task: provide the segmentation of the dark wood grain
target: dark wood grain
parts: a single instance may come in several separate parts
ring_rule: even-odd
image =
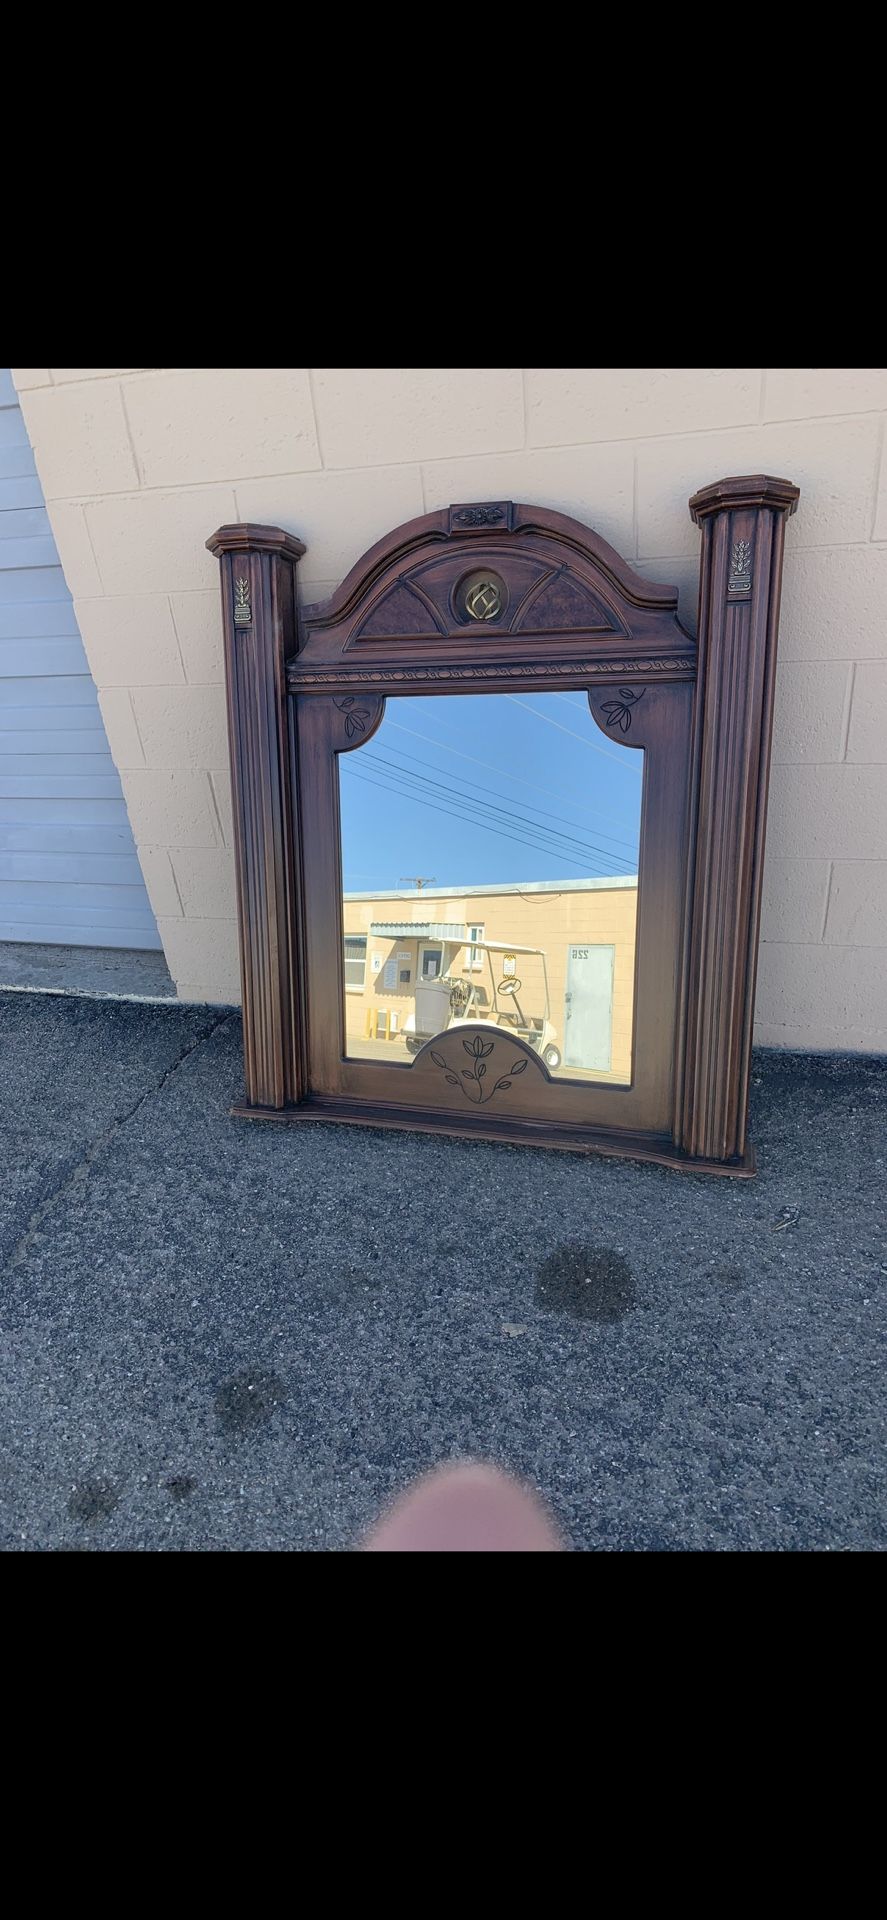
[[[691,1155],[727,1161],[743,1156],[745,1145],[779,608],[785,522],[796,506],[800,491],[787,481],[761,475],[722,481],[696,494],[689,505],[703,538],[699,631],[700,657],[694,740],[693,836],[688,876],[686,1010],[679,1027],[681,1054],[674,1127],[676,1143]],[[747,552],[748,565],[737,576],[734,557]]]
[[[299,775],[292,758],[285,676],[287,663],[297,645],[296,566],[305,547],[291,536],[273,528],[245,525],[221,527],[206,544],[220,559],[242,986],[245,1075],[248,1101],[270,1109],[298,1104],[307,1090],[303,960],[301,956],[300,858],[294,801]],[[246,605],[239,605],[238,580],[248,583]]]
[[[745,1123],[783,523],[798,497],[791,483],[754,476],[707,488],[691,505],[704,530],[699,648],[676,618],[677,589],[645,581],[589,527],[551,510],[508,502],[461,503],[398,527],[364,556],[327,603],[305,608],[295,631],[294,576],[301,545],[273,528],[225,528],[207,544],[221,557],[244,990],[247,1100],[234,1111],[252,1117],[310,1118],[420,1128],[744,1174],[754,1170]],[[397,694],[584,689],[596,724],[607,734],[619,701],[632,707],[626,744],[644,751],[632,1076],[628,1086],[555,1078],[522,1042],[508,1042],[521,1066],[498,1061],[476,1104],[448,1067],[449,1035],[402,1064],[346,1058],[338,758],[369,740]],[[501,588],[497,615],[479,625],[466,612],[466,579],[476,570],[492,573]],[[233,583],[246,555],[256,596],[251,640],[234,625]],[[751,555],[748,589],[741,562]]]

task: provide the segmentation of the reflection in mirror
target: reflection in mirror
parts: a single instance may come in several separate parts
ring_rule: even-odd
[[[627,1083],[631,1080],[638,867],[644,751],[620,744],[631,723],[630,704],[614,702],[614,739],[600,733],[581,690],[549,694],[389,697],[381,726],[365,747],[340,756],[346,1052],[349,1057],[407,1063],[423,1044],[450,1027],[483,1021],[519,1034],[560,1078]]]

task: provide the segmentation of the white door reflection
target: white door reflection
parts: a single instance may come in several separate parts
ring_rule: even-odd
[[[389,697],[381,726],[365,747],[340,756],[346,1054],[350,1057],[405,1062],[427,1042],[450,1027],[483,1021],[521,1036],[559,1077],[628,1083],[631,1078],[639,844],[644,752],[602,735],[589,713],[585,692]]]

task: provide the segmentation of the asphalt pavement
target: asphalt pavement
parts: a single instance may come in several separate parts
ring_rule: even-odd
[[[434,1463],[464,1457],[494,1460],[536,1486],[573,1549],[617,1551],[866,1551],[884,1546],[884,1346],[887,1059],[756,1053],[751,1116],[761,1172],[747,1183],[569,1154],[317,1123],[277,1128],[228,1117],[241,1085],[239,1016],[231,1010],[4,991],[0,996],[0,1542],[9,1551],[349,1550],[392,1495]]]

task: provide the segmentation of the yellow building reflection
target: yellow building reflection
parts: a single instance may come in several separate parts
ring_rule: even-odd
[[[343,902],[346,1050],[350,1057],[407,1060],[432,1036],[466,1021],[487,1021],[519,1033],[557,1075],[628,1084],[631,1074],[638,876],[401,891],[345,893]]]

